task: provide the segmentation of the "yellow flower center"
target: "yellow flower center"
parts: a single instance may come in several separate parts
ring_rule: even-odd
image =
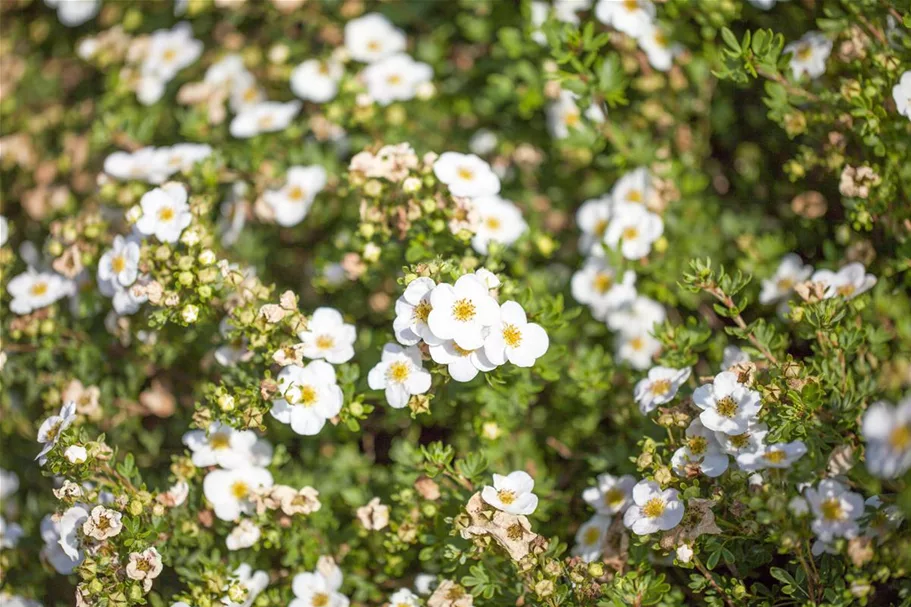
[[[654,40],[659,46],[663,48],[668,48],[669,42],[666,36],[663,32],[659,31],[654,35]]]
[[[631,189],[627,194],[626,199],[627,201],[637,203],[641,203],[643,200],[643,196],[642,192],[638,189]]]
[[[470,299],[464,298],[459,300],[458,300],[453,304],[452,313],[454,319],[460,322],[467,322],[472,320],[476,315],[476,306]]]
[[[804,44],[799,47],[796,54],[800,60],[805,61],[809,59],[812,55],[812,49],[810,45]]]
[[[600,530],[596,527],[591,527],[584,532],[583,540],[584,544],[588,545],[592,545],[599,541],[601,534]]]
[[[638,4],[638,0],[623,0],[623,6],[627,11],[632,12],[639,8]]]
[[[272,127],[274,119],[272,115],[262,115],[258,120],[258,124],[259,128],[263,129],[267,129]]]
[[[742,433],[742,434],[730,436],[728,438],[729,444],[734,448],[739,450],[745,448],[749,443],[750,433]]]
[[[781,291],[788,291],[792,289],[794,285],[794,280],[790,278],[783,278],[778,280],[776,284],[777,288]]]
[[[411,371],[409,364],[403,361],[396,361],[389,365],[386,375],[387,380],[398,383],[403,383],[409,376]]]
[[[497,492],[497,496],[501,502],[505,505],[509,505],[513,503],[516,499],[516,493],[510,490],[501,490]]]
[[[388,85],[395,86],[401,84],[403,78],[398,74],[389,74],[386,79]]]
[[[607,292],[613,285],[613,276],[610,274],[601,272],[595,275],[593,282],[593,287],[598,293],[603,294]]]
[[[786,452],[780,449],[776,449],[767,451],[762,457],[769,462],[774,464],[778,464],[786,460]]]
[[[567,127],[573,127],[577,126],[580,122],[580,116],[578,112],[567,112],[564,116],[564,122]]]
[[[734,417],[738,410],[738,405],[736,401],[728,395],[719,400],[716,404],[716,410],[719,415],[730,418]]]
[[[118,255],[112,259],[111,264],[112,270],[116,273],[120,273],[125,269],[126,265],[126,261],[123,256]]]
[[[520,346],[522,339],[522,333],[515,325],[509,324],[505,324],[502,330],[502,334],[504,341],[508,347],[514,348]]]
[[[171,48],[165,50],[162,56],[163,60],[169,63],[175,60],[177,56],[177,51]]]
[[[294,186],[289,189],[287,196],[291,201],[298,202],[302,201],[305,197],[305,193],[303,189],[299,186]]]
[[[630,347],[635,351],[641,351],[644,347],[644,340],[640,337],[636,337],[629,341]]]
[[[60,428],[61,422],[57,422],[48,429],[46,433],[46,442],[51,442],[55,440],[58,434]]]
[[[243,101],[250,103],[254,102],[258,96],[258,92],[255,86],[251,86],[244,90],[242,97]]]
[[[231,494],[234,498],[239,500],[247,498],[250,492],[249,486],[243,481],[235,481],[231,487]]]
[[[460,167],[457,171],[458,177],[463,180],[472,180],[474,177],[474,172],[470,168],[464,167]]]
[[[220,450],[228,448],[230,445],[230,438],[226,433],[218,432],[211,435],[209,440],[210,446],[214,450]]]
[[[653,395],[657,396],[661,396],[665,395],[669,392],[671,388],[671,384],[670,380],[666,379],[661,379],[652,383],[651,387],[651,391]]]
[[[373,52],[377,52],[382,49],[382,45],[380,41],[373,39],[368,42],[366,46],[369,51]]]
[[[453,348],[455,351],[459,356],[464,357],[469,355],[474,351],[472,350],[467,350],[462,348],[456,344],[453,344]]]
[[[704,454],[707,448],[707,441],[704,437],[698,436],[694,436],[689,439],[687,443],[688,448],[690,452],[694,455],[700,455]]]
[[[36,297],[45,295],[49,289],[48,284],[44,281],[34,283],[29,290],[30,294]]]
[[[896,427],[889,435],[889,443],[896,451],[904,451],[911,448],[911,426],[907,425]]]
[[[604,234],[608,225],[608,221],[603,219],[598,221],[595,225],[594,230],[594,234],[602,238]]]
[[[837,288],[837,293],[842,296],[848,297],[854,294],[856,290],[855,286],[851,284],[847,284]]]
[[[501,226],[501,222],[498,217],[490,216],[485,221],[487,227],[492,230],[499,230]]]
[[[321,63],[318,68],[318,73],[324,76],[330,75],[329,74],[329,70],[328,65]]]
[[[320,349],[328,349],[332,348],[335,344],[334,339],[331,335],[324,335],[326,334],[317,336],[315,341],[315,345]]]
[[[160,208],[158,212],[158,217],[160,221],[168,222],[173,220],[175,216],[175,212],[173,208],[168,206]]]
[[[831,498],[826,500],[821,504],[820,508],[823,518],[830,521],[837,521],[845,519],[845,513],[840,500],[837,498]]]
[[[311,385],[305,385],[300,387],[298,399],[296,404],[299,404],[308,407],[312,406],[317,400],[318,393]]]
[[[633,226],[631,226],[624,229],[622,233],[623,239],[628,240],[636,240],[639,236],[639,229]]]
[[[326,607],[329,603],[329,596],[325,593],[317,593],[313,596],[311,605],[314,607]]]
[[[432,308],[431,303],[427,300],[421,300],[414,308],[412,314],[412,318],[420,321],[426,323]]]
[[[604,503],[609,506],[613,507],[618,505],[622,503],[626,497],[624,492],[620,489],[615,487],[610,489],[604,494],[603,499]]]
[[[648,500],[642,509],[642,513],[649,518],[655,518],[661,516],[664,512],[666,507],[664,502],[660,497],[655,497]]]

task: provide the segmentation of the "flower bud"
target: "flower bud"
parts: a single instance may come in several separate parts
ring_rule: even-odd
[[[70,463],[77,464],[84,463],[87,459],[87,452],[85,448],[79,445],[72,445],[66,449],[64,456]]]

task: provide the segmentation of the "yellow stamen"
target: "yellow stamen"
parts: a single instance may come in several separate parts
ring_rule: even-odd
[[[400,361],[396,361],[389,365],[386,374],[387,380],[398,383],[402,383],[410,376],[410,367],[406,362]]]
[[[470,300],[466,298],[455,301],[453,305],[452,310],[452,314],[455,320],[462,322],[468,322],[475,318],[476,314],[476,305]]]
[[[649,518],[655,518],[661,516],[664,512],[666,507],[664,501],[658,497],[649,499],[642,509],[642,513]]]

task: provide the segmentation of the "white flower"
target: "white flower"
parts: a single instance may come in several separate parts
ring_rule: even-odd
[[[19,487],[19,478],[15,472],[0,468],[0,501],[1,501],[15,494]]]
[[[902,75],[898,83],[892,89],[892,95],[895,102],[898,113],[911,119],[911,70],[907,70]]]
[[[432,68],[428,64],[416,61],[404,53],[398,53],[382,59],[366,67],[361,75],[366,85],[369,96],[377,103],[383,107],[395,101],[406,101],[412,99],[416,96],[420,86],[431,81],[433,76]]]
[[[341,313],[330,307],[321,307],[316,309],[310,319],[307,330],[297,334],[302,343],[302,355],[310,359],[324,359],[331,364],[340,364],[351,360],[354,355],[353,345],[356,339],[356,330],[354,325],[345,323]]]
[[[663,323],[666,319],[666,311],[660,303],[645,296],[639,295],[618,309],[611,311],[606,318],[609,329],[631,337],[638,337],[651,332],[656,324]]]
[[[832,542],[836,537],[853,538],[858,534],[859,528],[857,520],[864,512],[864,501],[861,495],[850,491],[843,485],[837,481],[830,479],[821,480],[817,488],[809,488],[805,490],[805,496],[815,517],[811,527],[819,540],[825,543]]]
[[[9,232],[9,224],[7,218],[0,214],[0,247],[4,246],[8,242]]]
[[[597,477],[595,486],[586,488],[582,493],[583,500],[596,510],[597,514],[608,515],[615,515],[623,513],[630,504],[632,499],[632,490],[637,481],[630,475],[625,475],[618,477],[608,474],[602,474]]]
[[[482,489],[481,496],[484,501],[495,508],[514,515],[531,515],[538,506],[538,497],[533,493],[534,481],[530,475],[523,471],[515,471],[505,476],[493,473],[493,486],[487,485]]]
[[[579,17],[576,13],[590,9],[594,0],[554,0],[554,14],[556,19],[564,23],[577,24],[581,23]]]
[[[272,487],[273,481],[271,473],[264,468],[253,466],[246,466],[227,470],[217,469],[207,474],[203,483],[203,489],[206,499],[212,504],[215,514],[219,519],[227,521],[234,521],[242,514],[251,514],[255,511],[255,507],[251,499],[255,490]]]
[[[638,535],[644,535],[672,529],[680,523],[684,514],[684,504],[679,500],[677,491],[673,489],[667,489],[662,491],[657,482],[642,480],[632,489],[633,504],[629,506],[624,515],[624,525]]]
[[[148,49],[141,68],[141,72],[144,77],[154,78],[160,81],[166,82],[172,79],[179,71],[195,62],[201,54],[203,49],[203,43],[193,38],[193,31],[188,23],[179,23],[169,30],[163,29],[157,30],[151,34],[148,45]]]
[[[701,473],[711,478],[719,476],[725,472],[729,465],[728,455],[724,453],[716,438],[715,434],[704,426],[698,418],[692,421],[686,431],[686,437],[685,446],[676,450],[671,459],[671,466],[676,473],[682,476],[687,476],[687,466],[691,464],[697,465]]]
[[[573,546],[571,554],[579,557],[585,562],[589,563],[599,559],[603,553],[605,541],[608,529],[611,525],[612,519],[608,516],[596,514],[580,526],[575,536],[575,545]]]
[[[644,332],[636,335],[621,333],[616,343],[616,355],[619,360],[629,363],[634,369],[641,370],[646,370],[652,366],[654,357],[661,349],[661,343],[650,332]]]
[[[642,205],[648,202],[654,195],[652,182],[653,180],[647,168],[640,167],[626,173],[618,179],[611,191],[611,199],[618,205]]]
[[[226,538],[226,545],[229,550],[235,551],[251,547],[257,543],[261,536],[261,528],[250,519],[243,519],[232,530]]]
[[[322,61],[317,59],[309,59],[296,66],[290,75],[290,86],[295,95],[302,99],[316,103],[324,103],[330,101],[337,95],[338,85],[344,74],[344,67],[335,60]]]
[[[346,23],[344,30],[344,45],[353,60],[368,63],[372,63],[391,55],[405,50],[406,42],[405,34],[397,28],[385,17],[378,13],[370,13]]]
[[[486,129],[480,129],[474,133],[469,141],[469,148],[471,152],[480,156],[491,154],[496,150],[498,143],[498,136],[493,132]]]
[[[291,227],[298,224],[305,218],[317,194],[323,190],[327,181],[327,175],[324,168],[317,165],[311,166],[294,166],[288,169],[285,184],[280,190],[267,190],[263,195],[263,199],[271,208],[274,212],[276,223],[284,227]]]
[[[813,272],[813,267],[803,264],[800,256],[792,253],[787,255],[782,259],[778,268],[772,277],[762,281],[762,288],[759,298],[760,303],[765,304],[773,303],[786,298],[792,293],[795,285],[807,280]]]
[[[139,244],[134,241],[128,240],[118,234],[114,239],[112,248],[103,254],[98,265],[98,279],[104,281],[113,281],[122,287],[130,286],[137,278],[140,255]]]
[[[453,196],[470,197],[491,196],[500,192],[500,181],[487,162],[474,154],[463,154],[455,152],[444,152],[435,162],[433,166],[434,173],[441,182],[448,185]]]
[[[728,371],[734,366],[741,363],[750,362],[750,355],[737,346],[729,345],[724,348],[721,366],[721,371]]]
[[[656,214],[649,211],[643,204],[625,204],[615,203],[613,216],[606,230],[604,240],[607,245],[614,249],[619,246],[621,252],[626,259],[634,260],[642,258],[648,255],[654,242],[663,234],[664,228],[663,220]]]
[[[547,41],[546,36],[542,30],[541,32],[541,27],[545,22],[550,12],[551,7],[547,2],[535,0],[530,4],[531,39],[540,45],[545,45]]]
[[[532,367],[536,360],[545,354],[549,346],[549,338],[544,329],[536,323],[529,323],[524,309],[516,301],[506,301],[499,309],[499,319],[493,323],[484,342],[484,351],[489,361],[496,365],[504,364],[507,360],[520,367]]]
[[[788,509],[794,516],[801,517],[805,515],[809,512],[809,505],[803,497],[795,496],[788,502]]]
[[[833,43],[820,32],[812,31],[805,34],[799,41],[790,43],[784,47],[783,54],[791,54],[790,66],[795,79],[799,79],[802,75],[806,74],[815,79],[825,73],[827,60],[831,52]]]
[[[552,136],[557,139],[563,139],[569,136],[570,132],[583,126],[582,119],[583,113],[576,102],[578,95],[568,90],[561,90],[558,98],[549,105],[547,112],[548,127]],[[591,104],[584,114],[587,119],[595,123],[603,123],[606,117],[603,110],[595,104]]]
[[[645,53],[649,62],[654,69],[666,72],[672,67],[674,58],[682,52],[682,46],[673,43],[669,40],[665,31],[662,27],[653,23],[647,25],[642,33],[637,39],[639,45]]]
[[[420,573],[415,576],[414,586],[419,595],[429,595],[437,581],[437,576],[425,573]]]
[[[593,317],[599,320],[605,320],[611,312],[632,303],[636,296],[635,284],[636,276],[633,271],[628,270],[623,273],[622,278],[618,276],[617,271],[604,259],[600,257],[590,257],[585,262],[582,268],[573,274],[571,281],[571,294],[577,302],[590,306]]]
[[[787,443],[780,443],[765,445],[753,451],[747,451],[738,455],[736,459],[740,468],[746,471],[760,470],[767,468],[788,468],[807,452],[806,444],[799,440]]]
[[[170,156],[168,148],[144,147],[132,153],[120,151],[112,153],[105,159],[104,166],[105,173],[119,180],[138,180],[153,184],[161,184],[175,171],[170,162]]]
[[[45,544],[41,551],[42,555],[60,575],[69,575],[83,562],[84,554],[79,546],[76,550],[76,556],[71,558],[64,549],[62,542],[61,517],[47,515],[43,518],[40,524],[40,534]],[[88,513],[87,508],[82,508],[87,519]]]
[[[279,422],[290,424],[295,433],[308,436],[318,434],[324,426],[327,420],[336,416],[341,411],[343,396],[341,389],[337,384],[335,369],[328,363],[321,360],[314,360],[305,366],[291,365],[284,367],[277,377],[281,397],[273,400],[270,412]]]
[[[200,430],[191,430],[184,434],[182,441],[192,452],[192,462],[196,467],[220,466],[224,468],[236,468],[250,465],[254,449],[259,437],[251,430],[237,430],[225,424],[216,421],[209,425],[208,431]]]
[[[348,607],[349,599],[339,592],[342,579],[340,574],[336,576],[328,576],[317,570],[313,572],[300,573],[293,577],[292,588],[296,598],[290,603],[288,607]]]
[[[76,418],[76,403],[73,401],[69,401],[62,406],[59,414],[48,417],[40,426],[37,435],[37,441],[42,444],[42,448],[36,458],[42,465],[45,456],[57,443],[64,430],[68,428]]]
[[[483,348],[472,350],[465,350],[456,345],[454,341],[450,340],[429,347],[429,352],[432,359],[439,364],[445,364],[452,379],[459,382],[469,382],[481,371],[486,372],[492,371],[497,365],[493,364],[486,355]]]
[[[578,209],[576,213],[576,222],[581,232],[579,243],[579,252],[583,255],[603,256],[603,240],[611,215],[612,200],[609,194],[601,197],[585,201]]]
[[[232,601],[230,596],[222,597],[222,603],[228,607],[250,607],[255,600],[263,590],[265,590],[269,583],[269,574],[263,570],[254,571],[252,566],[246,563],[243,563],[234,570],[233,575],[239,585],[245,589],[246,593],[243,602],[238,602]]]
[[[767,10],[771,9],[775,5],[778,0],[747,0],[751,5],[762,10]]]
[[[13,278],[7,285],[7,291],[9,299],[9,309],[16,314],[23,315],[48,306],[65,297],[74,293],[74,283],[57,274],[48,272],[39,272],[29,269],[28,271]]]
[[[204,76],[204,82],[216,87],[225,87],[229,90],[233,89],[237,85],[246,82],[248,78],[252,76],[244,65],[242,57],[237,54],[231,53],[226,55],[221,59],[213,63],[208,67]]]
[[[240,112],[264,102],[266,98],[265,92],[257,83],[254,76],[250,72],[246,72],[241,76],[232,84],[230,99],[230,106],[233,111]]]
[[[454,285],[444,284],[437,285],[430,294],[431,309],[427,321],[431,332],[438,338],[446,340],[453,339],[459,347],[468,350],[477,349],[484,344],[487,329],[498,321],[500,309],[495,299],[490,296],[487,286],[475,276],[469,274],[459,278]]]
[[[599,0],[595,10],[595,15],[598,20],[607,25],[611,25],[616,29],[634,38],[639,38],[646,30],[651,23],[656,13],[653,3],[649,0]]]
[[[87,451],[84,446],[76,445],[72,445],[66,449],[63,456],[72,464],[79,464],[84,463],[87,459]]]
[[[823,283],[826,287],[825,298],[831,298],[838,296],[851,299],[871,289],[876,284],[877,279],[874,275],[866,273],[864,266],[857,261],[846,265],[836,272],[829,270],[818,270],[811,276],[811,281]]]
[[[281,102],[263,101],[242,109],[232,120],[229,129],[232,136],[238,138],[249,138],[263,133],[281,131],[288,127],[293,119],[300,112],[301,105],[300,101]]]
[[[192,215],[189,208],[187,190],[179,183],[169,182],[144,194],[139,202],[143,212],[135,225],[136,229],[145,236],[154,236],[160,241],[166,243],[177,243],[182,232],[192,222]]]
[[[737,381],[738,376],[731,372],[722,372],[715,376],[713,383],[701,386],[693,392],[693,403],[701,409],[700,419],[707,428],[727,434],[736,435],[746,432],[751,422],[756,416],[761,408],[760,395]]]
[[[492,295],[494,290],[501,286],[501,282],[498,276],[492,272],[482,267],[475,271],[474,274],[488,289]]]
[[[210,156],[212,152],[212,147],[206,144],[183,143],[173,145],[169,148],[163,148],[161,151],[167,155],[169,168],[173,171],[190,171],[194,165],[204,160]]]
[[[693,557],[694,553],[691,546],[687,544],[682,544],[676,548],[676,554],[677,560],[683,563],[689,563]]]
[[[740,464],[740,456],[751,455],[758,451],[764,452],[765,446],[765,438],[768,433],[768,425],[755,421],[750,423],[746,431],[739,434],[726,434],[722,432],[716,432],[715,437],[724,452],[734,456]]]
[[[511,201],[503,199],[498,196],[485,196],[473,199],[474,205],[480,219],[474,236],[471,242],[473,249],[480,254],[486,255],[488,251],[488,243],[495,242],[507,246],[511,245],[523,234],[527,231],[528,226],[522,216],[521,210]]]
[[[655,409],[659,405],[668,403],[675,397],[680,387],[689,377],[691,373],[690,368],[678,369],[660,366],[656,366],[649,370],[648,377],[641,380],[636,384],[634,391],[634,397],[642,413],[647,414]]]
[[[416,346],[402,347],[393,343],[387,343],[383,349],[381,361],[372,368],[368,375],[368,386],[374,390],[385,390],[385,396],[388,404],[394,408],[402,408],[406,406],[411,396],[425,393],[430,389],[431,381],[431,374],[423,368],[420,351]]]
[[[911,395],[899,402],[894,408],[888,403],[881,401],[872,404],[864,414],[862,429],[863,436],[867,444],[865,457],[867,469],[875,476],[882,478],[895,478],[911,468]]]
[[[421,340],[430,345],[439,345],[443,341],[431,332],[427,322],[431,310],[430,295],[436,284],[432,279],[425,277],[418,277],[408,284],[402,296],[397,299],[395,306],[396,317],[393,326],[396,338],[401,344],[409,346],[417,344]]]
[[[22,527],[16,523],[7,523],[3,516],[0,516],[0,549],[15,548],[21,538],[24,534]]]
[[[402,588],[391,595],[388,600],[389,607],[421,607],[420,599],[410,590],[406,588]]]
[[[101,0],[44,0],[45,4],[49,7],[57,9],[57,16],[60,23],[68,27],[75,27],[80,25],[93,18],[99,11],[101,4]]]
[[[84,522],[82,526],[83,533],[87,536],[100,541],[117,535],[123,530],[122,513],[112,509],[109,509],[102,505],[97,505],[92,510],[89,517]]]
[[[76,560],[81,561],[83,557],[82,544],[78,532],[90,515],[88,507],[82,504],[77,504],[63,512],[58,527],[60,536],[58,542],[64,553],[72,560]]]

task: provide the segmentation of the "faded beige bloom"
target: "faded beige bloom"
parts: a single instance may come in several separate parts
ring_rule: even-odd
[[[189,490],[188,482],[180,481],[175,484],[167,491],[156,496],[156,501],[167,507],[176,507],[182,505],[188,496]]]
[[[869,166],[854,167],[850,165],[846,165],[841,174],[839,186],[839,190],[842,195],[850,197],[868,198],[872,187],[878,186],[881,181],[881,177]]]
[[[77,413],[92,418],[100,416],[101,411],[99,406],[100,390],[97,386],[84,386],[79,380],[75,379],[69,382],[63,391],[62,398],[62,402],[76,402]]]
[[[385,505],[381,504],[380,498],[374,497],[368,504],[357,509],[357,516],[360,521],[367,530],[380,530],[386,527],[389,521],[389,507]]]
[[[150,547],[143,551],[130,553],[129,557],[129,561],[126,567],[126,574],[131,579],[143,582],[144,589],[147,591],[151,589],[152,581],[159,576],[163,568],[161,556],[155,547]]]
[[[123,527],[121,520],[122,514],[114,510],[109,509],[101,505],[97,505],[91,512],[89,517],[83,524],[83,533],[88,536],[100,541],[118,535]]]
[[[288,313],[282,306],[275,304],[264,304],[259,311],[259,316],[265,319],[269,324],[275,324],[281,321]]]
[[[460,534],[465,540],[475,537],[490,536],[505,550],[513,560],[518,561],[527,555],[532,551],[533,543],[540,537],[531,530],[531,524],[525,516],[512,514],[492,508],[485,503],[479,491],[473,495],[466,506],[469,522],[460,529]]]
[[[53,490],[55,497],[62,500],[68,498],[80,498],[84,493],[82,486],[69,480],[64,480],[63,485],[59,488]]]
[[[427,601],[427,607],[473,607],[473,596],[469,593],[460,585],[451,580],[443,580]]]

